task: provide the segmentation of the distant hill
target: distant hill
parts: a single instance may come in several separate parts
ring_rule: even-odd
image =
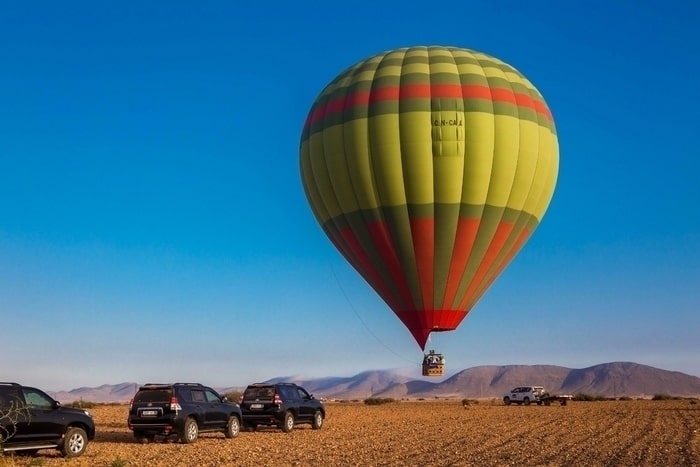
[[[139,384],[132,382],[123,383],[112,385],[105,384],[95,388],[85,387],[78,388],[68,391],[48,392],[53,398],[63,403],[69,403],[82,400],[84,401],[105,403],[110,402],[125,402],[130,400],[137,391]]]
[[[669,371],[629,362],[613,362],[580,369],[571,369],[563,367],[547,365],[525,365],[483,366],[466,369],[439,383],[434,383],[429,386],[421,386],[414,384],[397,384],[375,394],[376,397],[413,398],[456,397],[484,398],[499,397],[514,387],[527,384],[544,386],[550,393],[565,393],[570,394],[583,393],[596,396],[615,397],[627,396],[632,397],[650,397],[656,394],[667,394],[675,396],[700,396],[700,378],[679,372]]]
[[[350,377],[328,377],[311,379],[295,376],[273,378],[268,382],[283,381],[296,382],[318,397],[329,399],[364,399],[370,397],[415,398],[499,398],[512,388],[521,385],[541,385],[552,393],[585,394],[608,397],[650,397],[656,394],[668,394],[674,396],[692,397],[700,396],[700,378],[679,372],[665,370],[630,362],[613,362],[577,369],[548,365],[522,365],[482,366],[466,369],[440,382],[411,378],[393,370],[380,370],[366,371]],[[95,402],[126,402],[134,395],[138,387],[138,383],[123,383],[115,385],[103,385],[96,388],[80,388],[69,391],[51,393],[53,397],[62,402],[81,400]],[[222,393],[241,388],[216,388]]]

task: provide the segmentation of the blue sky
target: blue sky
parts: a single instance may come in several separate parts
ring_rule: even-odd
[[[612,361],[631,361],[700,376],[700,200],[698,135],[700,8],[695,2],[515,2],[241,2],[205,1],[81,2],[4,2],[0,22],[0,327],[6,357],[0,365],[1,378],[58,390],[106,383],[191,380],[221,387],[239,385],[283,375],[348,376],[367,369],[401,368],[417,376],[422,353],[408,331],[333,248],[309,210],[299,179],[298,152],[301,129],[311,103],[326,84],[347,66],[383,50],[415,45],[452,45],[484,51],[515,66],[540,89],[553,113],[560,141],[560,173],[553,201],[535,235],[455,332],[434,334],[428,345],[444,352],[451,370],[494,364],[552,364],[580,368]]]

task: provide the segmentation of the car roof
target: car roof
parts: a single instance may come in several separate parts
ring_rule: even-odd
[[[164,389],[168,389],[177,386],[200,387],[205,387],[200,383],[146,383],[139,388],[139,390],[149,390]]]
[[[249,384],[248,387],[268,387],[281,385],[284,386],[297,386],[297,383],[279,382],[277,383],[257,383]]]

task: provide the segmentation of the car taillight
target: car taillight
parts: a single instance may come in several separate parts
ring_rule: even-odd
[[[177,397],[174,396],[170,398],[170,410],[177,411],[183,410],[182,409],[178,401]]]
[[[273,403],[277,405],[282,405],[283,401],[282,400],[278,394],[275,394],[274,396]]]

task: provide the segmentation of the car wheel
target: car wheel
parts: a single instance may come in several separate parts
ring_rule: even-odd
[[[288,433],[292,431],[294,427],[294,416],[291,411],[287,411],[284,416],[283,422],[282,423],[281,428],[284,432]]]
[[[523,401],[525,405],[530,405],[530,401],[529,397],[525,397]]]
[[[313,420],[312,423],[312,428],[316,430],[320,429],[323,425],[324,419],[322,412],[318,409],[314,414]]]
[[[87,434],[82,428],[76,427],[69,427],[65,434],[65,435],[60,446],[60,450],[63,455],[68,458],[78,457],[84,453],[88,443]]]
[[[507,396],[503,398],[503,400],[504,404],[508,406],[509,405],[511,405],[511,401],[509,397],[508,398]]]
[[[196,420],[190,417],[185,420],[183,431],[180,437],[181,441],[186,444],[190,444],[195,442],[198,437],[198,428]]]
[[[226,438],[234,438],[239,434],[241,426],[239,419],[235,416],[228,417],[229,418],[225,433]]]

